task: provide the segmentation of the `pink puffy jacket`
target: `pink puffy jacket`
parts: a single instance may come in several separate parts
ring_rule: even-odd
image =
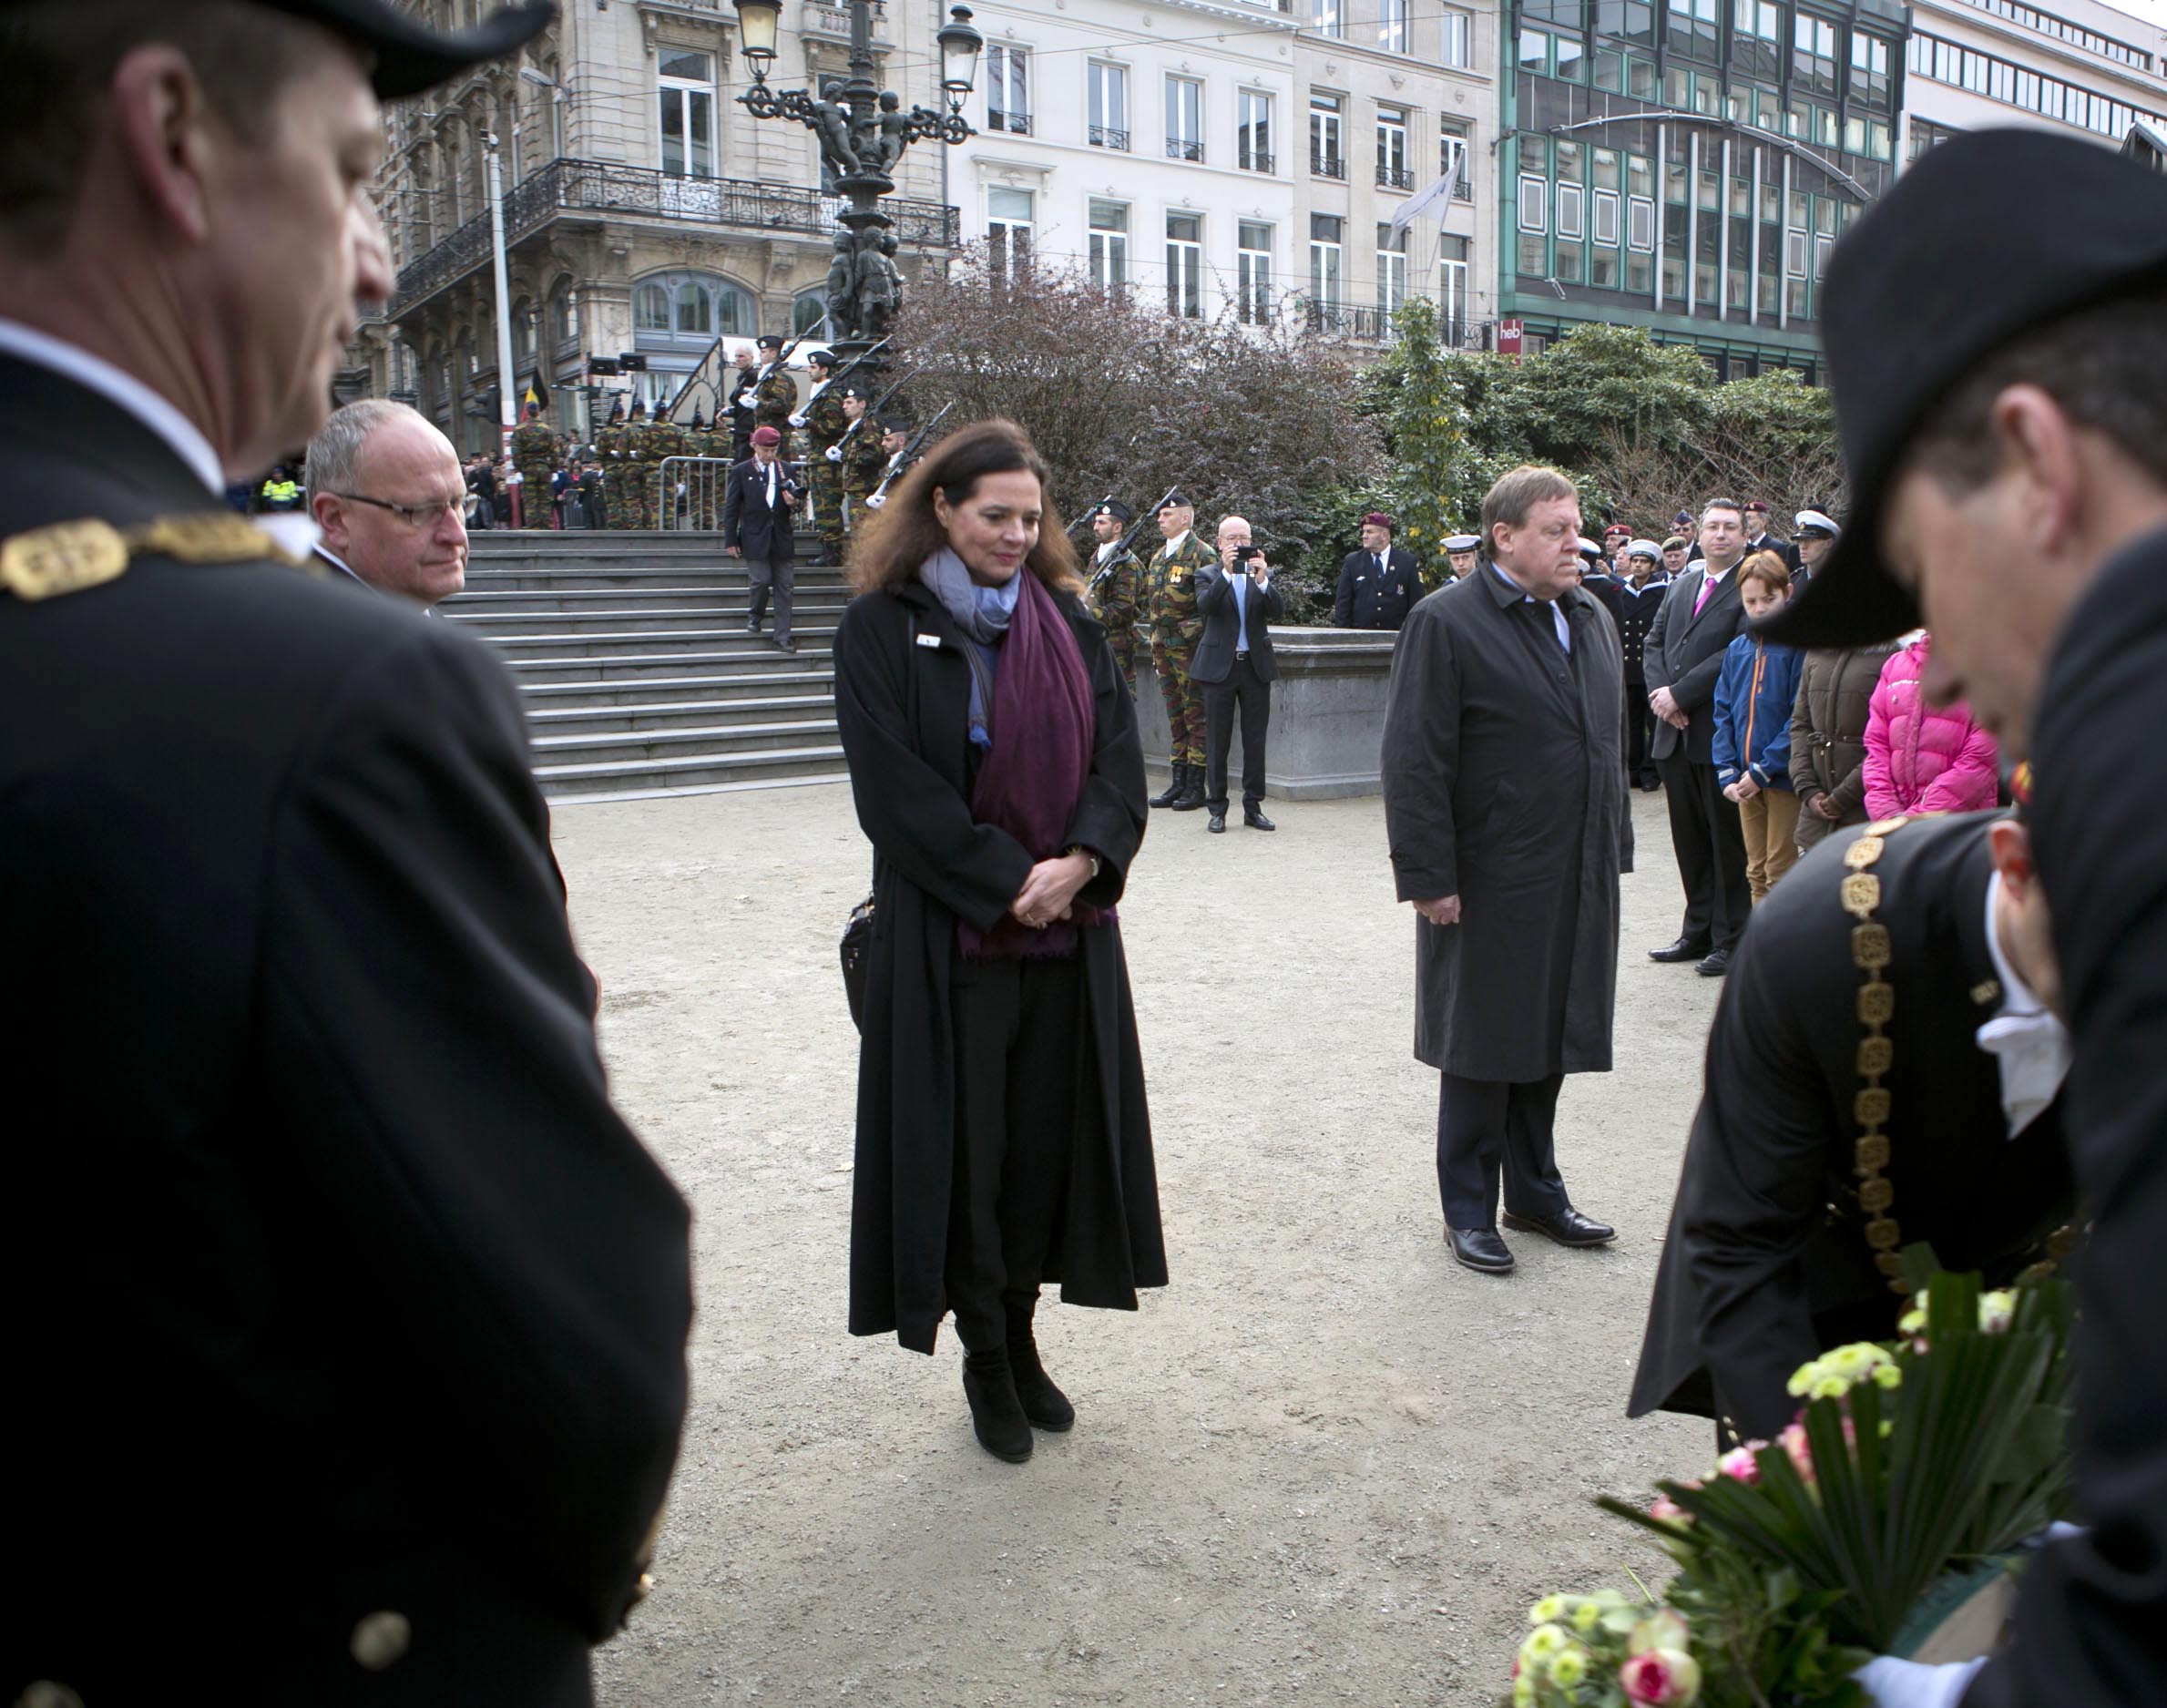
[[[1877,819],[1935,811],[1962,812],[1991,807],[1998,797],[1998,751],[1993,738],[1972,721],[1963,701],[1937,711],[1927,706],[1920,685],[1930,646],[1929,636],[1895,652],[1886,660],[1871,699],[1865,739],[1865,800],[1869,818]]]

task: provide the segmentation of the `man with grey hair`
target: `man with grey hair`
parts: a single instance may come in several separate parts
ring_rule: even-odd
[[[1190,666],[1191,678],[1201,686],[1206,723],[1206,801],[1209,832],[1223,834],[1229,803],[1227,768],[1237,708],[1244,750],[1242,774],[1243,823],[1249,828],[1270,833],[1277,828],[1261,808],[1266,785],[1266,747],[1272,684],[1277,674],[1269,622],[1284,615],[1283,596],[1272,583],[1272,567],[1252,541],[1251,525],[1240,516],[1223,517],[1215,535],[1220,561],[1198,568],[1194,580],[1196,607],[1204,625]]]
[[[532,41],[553,8],[506,10],[452,37],[391,0],[5,0],[0,15],[0,930],[11,973],[0,1068],[9,1096],[9,1184],[0,1259],[11,1364],[23,1379],[0,1447],[0,1509],[19,1578],[0,1623],[0,1703],[159,1703],[200,1688],[225,1703],[499,1703],[571,1708],[592,1702],[590,1655],[635,1603],[682,1423],[690,1304],[687,1208],[611,1106],[514,683],[486,647],[295,560],[221,502],[220,487],[314,436],[359,317],[394,283],[368,191],[384,147],[380,99],[414,96]],[[349,489],[416,510],[458,491],[401,472]]]
[[[1457,1262],[1481,1273],[1508,1273],[1516,1261],[1497,1230],[1501,1176],[1505,1226],[1537,1232],[1569,1248],[1603,1244],[1615,1233],[1572,1206],[1555,1161],[1554,1118],[1565,1074],[1610,1069],[1620,871],[1630,865],[1630,825],[1620,752],[1622,672],[1619,634],[1607,609],[1579,586],[1579,510],[1574,485],[1557,470],[1526,465],[1501,477],[1485,499],[1481,520],[1487,563],[1418,602],[1401,631],[1392,670],[1382,751],[1385,809],[1397,895],[1417,912],[1416,1056],[1440,1073],[1436,1163],[1448,1247]]]
[[[410,599],[426,609],[462,589],[469,544],[462,516],[466,487],[455,448],[434,424],[405,404],[367,398],[334,411],[308,447],[305,479],[311,513],[322,533],[315,551],[332,568],[382,592]]]

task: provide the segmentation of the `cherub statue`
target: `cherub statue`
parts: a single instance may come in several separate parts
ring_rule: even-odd
[[[896,248],[893,235],[884,233],[877,239],[868,232],[857,249],[855,286],[858,311],[864,336],[877,338],[885,335],[891,320],[900,305],[900,274],[889,256]]]
[[[879,97],[878,136],[868,151],[871,163],[881,172],[892,176],[908,143],[909,118],[900,110],[900,99],[894,91],[885,91]]]
[[[837,177],[855,175],[861,170],[859,157],[852,138],[848,109],[833,100],[820,100],[812,104],[810,122],[816,134],[823,158]]]
[[[826,281],[825,294],[832,326],[839,330],[855,330],[857,323],[857,295],[853,235],[845,230],[837,232],[833,240],[833,252]]]

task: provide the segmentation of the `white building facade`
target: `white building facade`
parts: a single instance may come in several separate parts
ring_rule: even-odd
[[[1907,164],[1951,134],[1998,126],[2033,125],[2119,148],[2137,123],[2167,131],[2167,31],[2092,0],[2052,0],[2051,6],[2010,0],[1915,0],[1906,59],[1907,87],[1901,159]]]

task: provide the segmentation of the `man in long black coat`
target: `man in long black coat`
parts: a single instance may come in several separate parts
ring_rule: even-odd
[[[1797,1409],[1784,1385],[1794,1369],[1834,1345],[1889,1337],[1903,1303],[1875,1260],[1858,1172],[1857,1093],[1871,1088],[1888,1092],[1887,1162],[1875,1171],[1894,1191],[1885,1216],[1900,1226],[1902,1243],[1927,1243],[1947,1269],[1984,1271],[1999,1286],[2042,1254],[2039,1243],[2070,1216],[2073,1200],[2058,1093],[2067,1037],[2045,1005],[2055,991],[2042,907],[2019,824],[1988,812],[1916,822],[1876,833],[1866,872],[1878,883],[1877,904],[1856,915],[1845,906],[1859,831],[1835,835],[1759,907],[1735,957],[1709,1039],[1706,1078],[1657,1279],[1629,1415],[1661,1408],[1728,1419],[1740,1437],[1773,1438]],[[1862,1080],[1855,928],[1867,921],[1889,931],[1889,961],[1878,976],[1896,989],[1887,1073]]]
[[[792,528],[798,486],[780,455],[781,434],[772,426],[761,426],[751,433],[751,456],[728,470],[721,521],[724,548],[731,557],[741,555],[748,568],[750,606],[747,631],[758,633],[772,590],[774,600],[774,644],[783,654],[795,653],[792,634],[794,586],[794,537]]]
[[[1501,1171],[1507,1225],[1537,1230],[1567,1245],[1602,1244],[1614,1232],[1573,1209],[1555,1162],[1553,1121],[1564,1074],[1610,1069],[1620,871],[1630,863],[1630,834],[1620,749],[1620,656],[1616,629],[1604,608],[1578,586],[1579,516],[1572,484],[1554,470],[1524,468],[1502,477],[1485,501],[1483,529],[1495,555],[1472,575],[1425,598],[1409,617],[1395,650],[1381,759],[1395,894],[1417,908],[1416,1057],[1439,1070],[1438,1171],[1448,1243],[1457,1262],[1487,1273],[1509,1271],[1514,1261],[1497,1227]]]
[[[9,957],[0,1069],[7,1092],[8,1176],[0,1233],[11,1390],[0,1432],[0,1502],[15,1586],[0,1625],[0,1701],[588,1703],[590,1646],[614,1633],[633,1600],[679,1438],[690,1305],[687,1208],[610,1106],[514,684],[485,648],[349,578],[289,560],[220,500],[221,472],[261,467],[320,426],[343,325],[394,282],[353,163],[373,159],[383,126],[357,37],[384,96],[410,96],[534,35],[547,13],[501,13],[476,37],[424,55],[422,26],[389,6],[347,5],[337,33],[261,8],[142,8],[137,41],[102,39],[104,78],[39,76],[86,40],[70,7],[14,8],[6,26],[26,95],[0,116],[9,158],[60,124],[90,138],[53,192],[66,240],[25,241],[35,200],[0,210],[0,936]],[[368,496],[413,506],[449,493],[394,486]],[[245,44],[250,87],[215,74]]]
[[[2167,1701],[2167,1362],[2161,1355],[2160,1302],[2167,1294],[2167,831],[2152,778],[2167,690],[2167,180],[2082,142],[2029,130],[1988,130],[1957,138],[1923,159],[1838,244],[1829,268],[1825,330],[1853,504],[1842,536],[1771,636],[1790,645],[1845,646],[1929,624],[1936,639],[1928,691],[1964,699],[2009,754],[2035,761],[2031,833],[2074,1049],[2065,1105],[2078,1195],[2091,1221],[2073,1272],[2080,1310],[2071,1439],[2075,1504],[2090,1528],[2040,1549],[2022,1571],[2011,1641],[1969,1684],[1964,1708],[2111,1708]],[[2054,244],[2006,255],[1978,210],[2050,203],[2066,212]],[[1915,1681],[1886,1656],[1868,1671],[1878,1703],[1894,1703]]]
[[[1647,633],[1641,661],[1656,724],[1651,752],[1666,794],[1674,852],[1687,905],[1678,939],[1649,955],[1659,962],[1698,961],[1701,973],[1720,977],[1745,925],[1751,904],[1740,815],[1736,805],[1722,795],[1712,758],[1713,698],[1726,649],[1743,623],[1734,569],[1743,556],[1741,512],[1731,504],[1711,504],[1703,513],[1700,537],[1704,557],[1674,578]]]

